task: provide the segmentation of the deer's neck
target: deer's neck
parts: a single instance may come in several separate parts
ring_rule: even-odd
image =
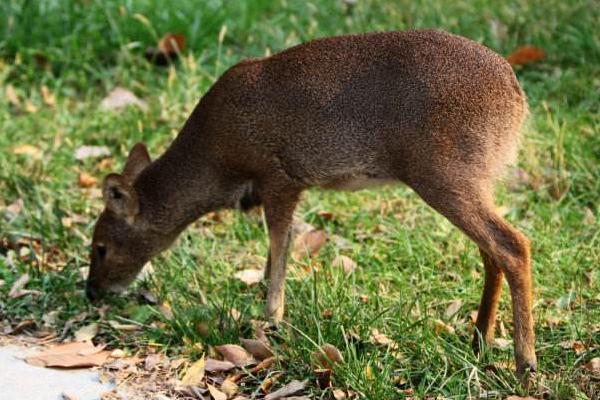
[[[176,236],[187,226],[204,214],[218,209],[234,207],[243,193],[244,187],[243,183],[234,180],[212,159],[209,150],[193,137],[194,133],[185,129],[166,152],[143,171],[135,182],[135,186],[140,200],[140,216],[155,230],[160,231],[169,236]]]

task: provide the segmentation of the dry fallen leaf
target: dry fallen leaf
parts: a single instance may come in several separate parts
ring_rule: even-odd
[[[306,389],[308,385],[308,380],[300,382],[301,381],[294,380],[289,383],[276,391],[266,395],[263,400],[275,400],[284,398],[298,393]]]
[[[159,40],[158,47],[159,50],[164,53],[171,54],[179,52],[183,52],[185,50],[186,46],[185,36],[181,34],[168,33]]]
[[[21,103],[19,98],[13,86],[9,84],[9,85],[6,86],[5,91],[5,96],[9,103],[16,107],[20,107]]]
[[[444,332],[446,333],[453,334],[455,333],[455,328],[438,319],[434,321],[434,329],[437,334]]]
[[[59,367],[68,368],[100,366],[104,364],[111,352],[105,351],[94,352],[98,348],[88,341],[86,342],[75,342],[56,346],[49,349],[26,357],[26,362],[32,365],[44,367]]]
[[[333,267],[342,268],[347,276],[351,274],[356,270],[357,266],[356,262],[349,257],[342,255],[340,255],[335,258],[332,263]]]
[[[457,299],[450,302],[444,314],[445,319],[448,320],[452,318],[460,309],[462,305],[462,301]]]
[[[538,398],[530,397],[523,397],[514,395],[506,398],[505,400],[539,400]]]
[[[264,275],[264,270],[252,269],[245,269],[247,270],[242,270],[235,273],[234,277],[238,279],[247,285],[251,286],[258,283],[263,279]]]
[[[234,364],[228,361],[224,361],[208,358],[207,358],[205,362],[205,371],[210,373],[214,373],[225,372],[235,368]]]
[[[75,341],[79,342],[83,342],[90,341],[97,335],[99,331],[99,327],[98,323],[91,323],[91,324],[84,326],[76,331],[74,335]]]
[[[245,349],[238,345],[230,344],[225,344],[227,345],[216,346],[216,350],[228,361],[239,367],[244,367],[251,364],[255,363],[254,359]]]
[[[204,377],[205,371],[205,361],[204,356],[196,361],[187,371],[182,380],[182,384],[188,386],[196,386],[201,384]]]
[[[212,385],[207,383],[207,387],[211,396],[214,400],[227,400],[227,395]]]
[[[147,355],[144,361],[144,368],[146,371],[150,371],[154,370],[157,364],[163,359],[163,355],[161,354],[157,354],[153,353]]]
[[[258,360],[263,360],[269,358],[273,356],[273,352],[267,344],[260,340],[256,339],[240,339],[243,347],[254,357]]]
[[[326,231],[314,229],[300,234],[295,239],[294,243],[293,258],[300,259],[306,255],[313,256],[317,255],[321,248],[326,244],[328,237]]]
[[[75,151],[74,156],[76,160],[84,160],[88,158],[94,158],[110,156],[111,152],[109,148],[105,146],[88,146],[87,145],[78,147]]]
[[[334,389],[333,392],[333,396],[335,400],[345,400],[348,398],[346,394],[343,390],[338,389]]]
[[[146,111],[148,107],[146,103],[142,100],[138,98],[135,94],[128,90],[124,88],[120,87],[116,87],[101,101],[100,107],[105,110],[114,111],[119,111],[129,106],[135,106],[139,108],[144,111]]]
[[[186,45],[185,40],[185,36],[181,34],[168,33],[160,39],[156,47],[148,47],[145,53],[145,58],[150,62],[156,65],[163,66],[169,65],[170,62],[176,60],[180,52],[184,52]]]
[[[79,175],[78,182],[79,186],[84,188],[88,188],[97,185],[97,179],[94,177],[85,172],[81,172]]]
[[[43,85],[40,90],[42,97],[43,100],[46,105],[50,107],[54,107],[56,104],[56,100],[54,94],[51,93],[49,89],[46,85]]]
[[[9,294],[9,298],[17,298],[22,296],[23,294],[25,285],[29,282],[30,278],[28,274],[26,273],[22,275],[12,284]]]
[[[231,397],[237,393],[239,389],[238,385],[234,382],[228,378],[229,379],[225,379],[221,385],[220,390],[228,396],[226,397]]]
[[[501,338],[494,338],[493,343],[492,341],[492,346],[499,349],[504,350],[508,349],[512,347],[512,341],[507,339]]]
[[[13,148],[12,153],[18,155],[26,155],[35,158],[40,158],[42,154],[42,151],[38,148],[32,145],[27,144],[23,144],[17,146]]]
[[[371,341],[375,344],[385,346],[392,346],[393,348],[397,347],[397,343],[393,340],[389,338],[384,334],[379,332],[378,329],[372,329],[370,336]]]
[[[20,198],[19,198],[5,208],[5,210],[9,215],[10,219],[14,218],[20,214],[23,209],[24,205],[24,201]]]
[[[38,108],[31,100],[27,99],[25,102],[25,111],[27,111],[29,113],[37,113],[38,109]]]
[[[564,349],[573,350],[576,354],[580,354],[584,352],[586,349],[585,345],[581,341],[575,340],[566,340],[568,341],[564,341],[560,342],[560,346]]]
[[[586,369],[591,372],[598,374],[600,374],[600,357],[595,357],[583,366],[584,369]]]
[[[320,351],[315,352],[314,354],[317,360],[322,367],[328,369],[332,369],[332,364],[338,364],[344,361],[343,357],[340,351],[332,344],[326,343],[321,347]]]
[[[545,58],[545,54],[543,50],[537,47],[529,45],[519,47],[508,56],[507,57],[507,61],[512,65],[523,65],[538,61],[539,61]]]
[[[267,369],[271,367],[275,362],[275,357],[271,357],[263,360],[251,369],[250,371],[255,374],[256,373]]]

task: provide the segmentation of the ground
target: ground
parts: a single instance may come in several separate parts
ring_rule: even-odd
[[[544,51],[544,59],[514,68],[529,100],[531,115],[524,131],[518,164],[498,188],[498,203],[508,219],[531,239],[535,288],[535,312],[539,372],[529,394],[550,399],[598,399],[600,381],[582,366],[600,355],[600,97],[600,9],[595,1],[386,1],[380,0],[291,2],[282,0],[245,2],[209,1],[202,4],[171,0],[156,4],[140,0],[99,2],[55,0],[28,2],[10,0],[0,3],[0,229],[0,320],[5,334],[18,329],[33,335],[65,332],[67,338],[78,328],[99,320],[100,331],[94,340],[133,353],[149,347],[166,355],[193,361],[203,354],[213,355],[213,346],[252,336],[251,320],[262,318],[265,284],[248,286],[233,276],[239,270],[263,266],[267,248],[264,221],[259,210],[248,214],[230,211],[204,217],[184,232],[174,247],[153,261],[154,273],[136,284],[128,295],[108,300],[109,307],[98,309],[85,301],[83,290],[93,224],[103,205],[96,192],[104,175],[121,169],[129,147],[144,140],[154,158],[166,149],[200,97],[226,68],[242,58],[262,56],[313,38],[342,33],[432,27],[448,30],[482,43],[505,56],[521,46],[531,45]],[[525,394],[509,366],[513,361],[511,345],[503,342],[476,357],[471,350],[472,318],[482,292],[483,270],[476,246],[404,186],[349,193],[314,190],[306,193],[297,213],[298,219],[326,232],[330,239],[314,257],[290,259],[285,323],[269,337],[282,375],[278,384],[294,379],[315,381],[314,350],[327,342],[339,348],[345,360],[334,367],[332,386],[368,398],[503,398],[512,394]],[[161,68],[146,60],[143,53],[167,32],[182,33],[188,46],[174,65]],[[116,87],[127,88],[148,104],[146,110],[133,106],[120,111],[103,110],[100,102]],[[499,312],[498,338],[512,340],[512,322],[508,291],[505,287]],[[75,151],[85,145],[106,146],[111,154],[76,160]],[[358,265],[350,275],[331,263],[338,254],[350,257]],[[158,305],[146,304],[135,295],[143,288],[157,298]],[[8,293],[25,273],[30,279],[23,293]],[[131,332],[107,321],[133,321],[142,329]],[[396,343],[383,345],[372,338],[374,328]],[[310,394],[330,396],[311,384]]]

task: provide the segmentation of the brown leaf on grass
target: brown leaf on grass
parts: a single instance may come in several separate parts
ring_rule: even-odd
[[[276,391],[271,393],[267,394],[264,399],[267,400],[276,400],[284,398],[290,396],[294,395],[306,389],[308,385],[308,380],[301,381],[294,380],[289,383]]]
[[[256,373],[267,369],[271,367],[275,362],[275,357],[269,357],[271,358],[264,359],[250,370],[253,374],[257,374]]]
[[[23,144],[17,146],[13,148],[12,153],[18,155],[25,155],[29,156],[33,158],[41,158],[42,154],[42,152],[38,147],[28,144]]]
[[[78,329],[74,334],[75,341],[79,342],[83,342],[90,341],[97,335],[99,331],[99,327],[98,323],[92,323]]]
[[[347,276],[351,274],[356,270],[357,266],[356,262],[349,257],[343,255],[339,255],[334,259],[332,263],[333,267],[342,268]]]
[[[540,399],[528,396],[529,397],[523,397],[515,395],[505,398],[507,399],[504,400],[540,400]]]
[[[256,362],[252,356],[245,349],[238,345],[232,344],[224,344],[226,345],[216,346],[216,350],[228,361],[239,367],[243,367],[247,366]]]
[[[145,58],[152,63],[159,66],[166,66],[177,59],[180,53],[186,49],[185,36],[181,34],[168,33],[160,39],[156,47],[148,47],[145,53]]]
[[[50,107],[54,107],[56,104],[56,100],[54,94],[51,93],[49,89],[46,85],[42,85],[40,89],[41,95],[43,100],[46,105]]]
[[[247,285],[250,286],[254,285],[258,283],[263,279],[264,275],[264,270],[260,269],[245,269],[235,273],[234,277],[241,281]]]
[[[234,364],[228,361],[223,361],[210,358],[207,358],[205,362],[205,371],[210,373],[214,373],[225,372],[235,368]]]
[[[576,354],[580,354],[584,352],[586,349],[585,345],[581,341],[575,340],[569,340],[565,341],[561,341],[559,345],[564,349],[573,350]]]
[[[186,47],[186,43],[185,36],[182,34],[166,33],[160,40],[158,44],[158,49],[162,52],[170,55],[179,52],[183,52]]]
[[[32,365],[44,367],[81,368],[85,367],[100,366],[105,363],[110,353],[109,351],[103,351],[95,352],[96,348],[90,341],[85,342],[75,342],[56,346],[44,351],[25,357],[26,362]]]
[[[600,357],[596,357],[594,358],[593,358],[587,363],[583,365],[583,368],[591,372],[596,374],[600,374]]]
[[[545,52],[540,48],[534,46],[526,45],[519,47],[508,56],[507,57],[507,61],[512,65],[523,65],[542,60],[545,58]]]
[[[273,352],[267,344],[260,340],[256,339],[240,339],[242,345],[252,356],[258,360],[263,360],[269,358],[273,356]]]
[[[298,260],[306,255],[312,256],[316,256],[322,247],[326,244],[328,237],[327,233],[324,231],[315,229],[302,233],[296,237],[294,244],[293,257]]]
[[[89,174],[85,172],[81,172],[79,175],[78,179],[78,183],[80,187],[85,188],[89,188],[97,185],[97,179]]]
[[[445,311],[444,316],[446,320],[448,320],[452,318],[460,309],[462,305],[462,301],[458,299],[451,301]]]
[[[146,103],[142,100],[138,98],[135,94],[128,90],[124,88],[120,87],[116,87],[101,101],[100,107],[105,110],[112,111],[119,111],[129,106],[134,106],[144,111],[146,111],[148,107]]]
[[[211,396],[214,400],[227,400],[227,395],[212,385],[207,383],[207,387]]]
[[[320,350],[314,353],[314,355],[319,363],[323,368],[330,369],[336,364],[342,363],[344,360],[342,355],[340,351],[332,344],[327,343],[322,346]]]
[[[20,107],[21,106],[21,102],[13,86],[11,85],[7,85],[5,89],[5,96],[9,103],[14,106],[16,107]]]
[[[13,283],[9,292],[9,297],[12,298],[17,298],[22,296],[24,291],[24,287],[26,286],[30,279],[29,275],[26,273],[22,275]]]
[[[187,371],[182,380],[182,384],[188,386],[196,386],[201,384],[205,374],[205,360],[203,356],[193,364]]]

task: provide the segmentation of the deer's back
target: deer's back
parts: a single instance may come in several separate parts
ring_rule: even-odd
[[[266,173],[274,165],[285,170],[288,175],[309,185],[338,186],[337,182],[351,176],[363,176],[375,179],[415,179],[432,169],[447,168],[449,164],[468,166],[475,173],[491,175],[504,163],[514,147],[525,110],[525,99],[511,68],[501,57],[483,46],[464,38],[441,32],[428,30],[369,34],[322,39],[300,45],[268,58],[243,62],[229,70],[211,90],[204,101],[212,145],[223,160],[234,168],[252,173]]]

